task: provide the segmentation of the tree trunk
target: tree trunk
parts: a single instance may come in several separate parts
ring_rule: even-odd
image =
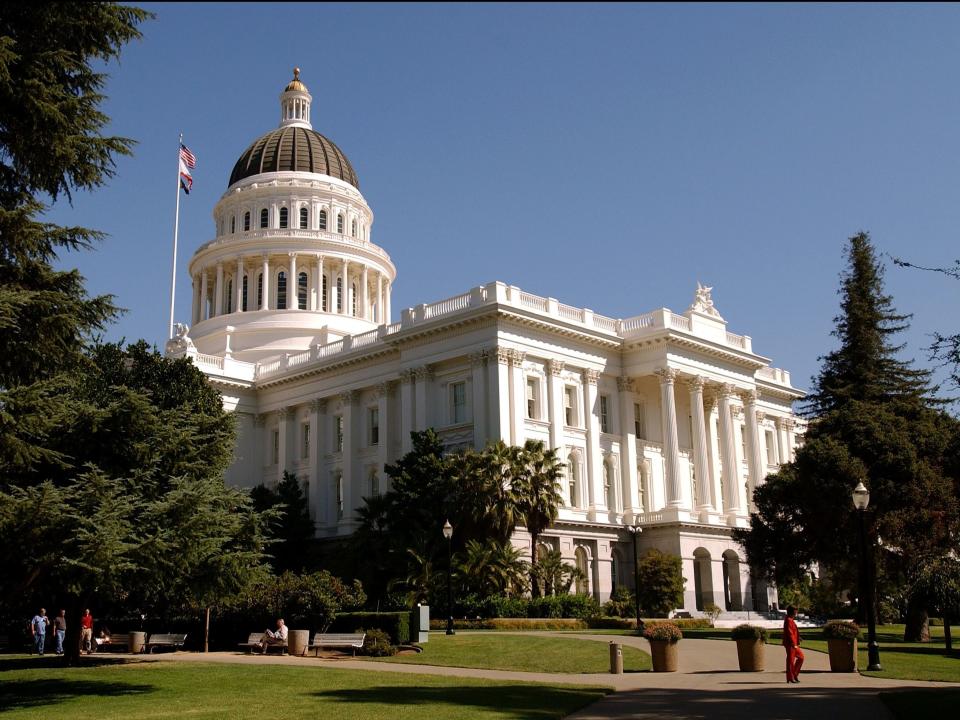
[[[908,605],[904,635],[904,642],[930,642],[929,623],[929,616],[926,607],[914,601],[910,601]]]
[[[84,600],[70,595],[65,604],[67,627],[64,640],[64,646],[63,663],[68,666],[76,666],[80,664],[81,650],[81,635],[80,620],[84,607]]]
[[[943,620],[945,646],[947,653],[952,652],[952,647],[951,620],[950,616],[945,614]]]
[[[531,597],[536,598],[540,596],[540,589],[536,577],[536,569],[538,557],[538,547],[537,545],[539,534],[531,531],[530,533],[532,542],[531,555],[532,559],[531,570]]]
[[[204,643],[204,651],[205,653],[209,652],[209,638],[210,616],[211,609],[208,605],[205,612],[205,620]]]

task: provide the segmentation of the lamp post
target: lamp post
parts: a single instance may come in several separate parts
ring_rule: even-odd
[[[875,592],[873,578],[873,558],[867,542],[864,515],[869,502],[870,494],[861,480],[851,494],[858,518],[859,530],[861,573],[862,578],[861,597],[866,603],[868,630],[868,671],[882,671],[879,655],[879,648],[876,637],[876,625],[874,603]]]
[[[444,524],[442,532],[448,543],[448,594],[447,603],[448,617],[446,635],[454,635],[452,611],[452,542],[453,528],[448,519]]]
[[[643,623],[641,617],[641,611],[639,593],[639,586],[640,582],[638,558],[638,540],[643,528],[637,525],[628,525],[627,528],[632,535],[633,545],[635,585],[636,621],[636,630],[638,634],[643,633]]]

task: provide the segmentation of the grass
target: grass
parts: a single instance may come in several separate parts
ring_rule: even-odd
[[[604,688],[504,682],[302,666],[238,665],[207,663],[143,662],[96,664],[69,669],[41,658],[8,656],[0,660],[0,711],[5,719],[64,717],[79,720],[190,718],[196,720],[250,717],[263,720],[297,717],[328,717],[340,720],[410,720],[427,717],[460,720],[558,719],[599,699],[610,690]]]
[[[423,645],[424,652],[414,655],[400,655],[382,661],[471,668],[556,673],[603,673],[609,671],[609,645],[603,642],[559,637],[526,636],[485,633],[463,633],[452,636],[432,633],[429,641]],[[623,646],[624,671],[635,672],[651,669],[650,656],[636,648]]]

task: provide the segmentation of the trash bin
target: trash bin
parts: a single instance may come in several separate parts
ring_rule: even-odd
[[[620,643],[613,642],[611,641],[609,645],[610,653],[610,674],[623,674],[623,662],[622,647]]]
[[[288,653],[291,655],[305,655],[309,644],[309,630],[288,630]]]
[[[429,638],[430,618],[430,605],[417,604],[412,613],[414,622],[411,634],[411,638],[414,642],[422,644],[428,642]]]
[[[144,647],[146,643],[146,633],[142,631],[134,631],[129,633],[129,651],[132,655],[144,652]]]

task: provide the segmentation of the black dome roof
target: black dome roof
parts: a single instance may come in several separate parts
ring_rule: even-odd
[[[324,174],[344,181],[359,189],[358,179],[348,159],[334,143],[316,131],[302,126],[289,126],[277,129],[256,139],[239,158],[230,176],[229,185],[249,177],[263,173],[289,171],[294,171]]]

